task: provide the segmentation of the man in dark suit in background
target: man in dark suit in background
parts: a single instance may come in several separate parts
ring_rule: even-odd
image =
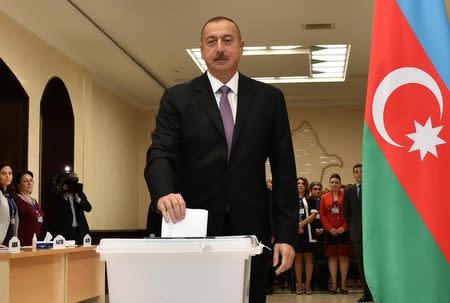
[[[324,250],[325,242],[323,231],[323,227],[320,218],[320,214],[317,214],[316,218],[313,225],[316,229],[317,241],[315,247],[313,284],[318,290],[328,291],[329,270],[328,265],[327,259],[324,255]],[[314,199],[318,210],[320,208],[320,202],[323,190],[322,183],[318,181],[314,181],[310,183],[310,193],[311,191],[310,199]]]
[[[233,20],[225,17],[214,17],[202,27],[200,49],[209,71],[187,83],[174,86],[164,93],[156,120],[156,127],[152,135],[152,143],[147,153],[145,176],[152,199],[165,219],[176,223],[184,218],[186,207],[208,209],[208,236],[255,234],[262,243],[270,243],[270,222],[268,193],[265,180],[265,163],[269,157],[273,181],[273,212],[276,234],[274,250],[273,265],[278,267],[276,272],[281,273],[292,266],[298,214],[295,164],[290,129],[284,97],[281,91],[269,85],[251,79],[238,72],[238,66],[243,53],[244,42],[239,29]],[[265,283],[264,256],[253,257],[250,287],[250,303],[265,303]]]
[[[82,190],[82,184],[78,183],[79,180],[77,174],[69,172],[59,174],[55,178],[53,191],[53,196],[51,202],[51,215],[49,227],[49,231],[55,236],[59,234],[63,236],[66,240],[75,240],[77,244],[82,244],[84,236],[91,233],[85,216],[85,212],[90,212],[92,207],[85,194]]]
[[[350,227],[350,232],[354,247],[358,268],[362,283],[363,289],[363,296],[357,302],[369,302],[373,301],[372,296],[367,284],[365,277],[363,263],[363,254],[362,231],[362,166],[360,163],[353,166],[353,173],[356,183],[346,188],[344,196],[344,212],[346,220]]]

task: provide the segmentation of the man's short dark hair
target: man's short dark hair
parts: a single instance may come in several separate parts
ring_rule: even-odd
[[[352,171],[354,172],[356,168],[362,168],[362,164],[360,163],[358,163],[354,165]]]
[[[313,187],[318,186],[320,186],[321,190],[323,187],[321,183],[322,182],[316,181],[314,181],[310,183],[310,189],[313,189]]]
[[[213,22],[228,21],[232,23],[236,28],[238,32],[239,38],[241,41],[241,34],[239,26],[230,18],[223,16],[217,16],[208,20],[203,26],[201,30],[201,37],[200,41],[202,41],[203,32],[205,28],[208,24]]]

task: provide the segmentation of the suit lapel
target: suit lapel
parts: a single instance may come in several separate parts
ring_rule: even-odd
[[[211,120],[213,124],[218,130],[226,141],[226,138],[224,129],[219,109],[217,105],[215,97],[212,91],[212,88],[206,73],[206,71],[203,75],[193,80],[193,87],[196,92],[197,96],[196,96],[198,100],[200,105],[207,114]]]
[[[250,80],[245,76],[239,73],[238,95],[237,110],[236,117],[236,121],[233,135],[232,150],[236,144],[242,129],[248,119],[247,117],[251,114],[251,106],[253,102],[252,93],[252,85]]]

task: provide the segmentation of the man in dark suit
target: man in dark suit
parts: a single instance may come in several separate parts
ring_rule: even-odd
[[[50,231],[54,236],[61,235],[67,240],[75,240],[77,244],[82,244],[84,236],[90,233],[89,226],[85,216],[85,212],[90,212],[92,207],[86,196],[82,190],[81,184],[78,183],[78,177],[75,173],[69,172],[71,173],[62,173],[55,177],[55,185],[53,190],[52,209],[51,213],[53,217],[50,221],[51,223]],[[74,186],[78,184],[81,186]]]
[[[323,227],[320,218],[320,214],[317,214],[313,226],[315,227],[317,238],[317,244],[315,245],[314,260],[314,266],[313,285],[319,290],[328,291],[329,270],[327,258],[324,255],[324,250],[325,242],[323,231]],[[310,183],[310,193],[311,191],[310,199],[314,199],[315,204],[316,202],[317,209],[320,209],[320,202],[322,194],[323,188],[322,183],[318,181],[314,181]]]
[[[152,135],[152,143],[148,151],[145,176],[152,199],[165,219],[176,223],[184,218],[186,206],[190,208],[202,208],[208,210],[208,235],[233,235],[254,234],[264,243],[270,244],[270,228],[269,201],[265,178],[265,163],[269,157],[273,180],[273,200],[272,211],[276,233],[273,262],[279,274],[292,266],[294,251],[293,245],[296,233],[298,212],[295,163],[290,130],[284,97],[281,91],[271,86],[251,79],[238,72],[238,65],[243,53],[244,42],[241,38],[240,30],[233,20],[225,17],[216,17],[209,20],[202,29],[200,48],[209,71],[187,83],[174,86],[164,93],[156,120],[156,127]],[[250,303],[265,303],[265,283],[264,256],[252,257]]]
[[[346,188],[344,196],[344,212],[346,220],[350,227],[350,232],[354,247],[358,267],[363,287],[363,296],[357,302],[369,302],[373,301],[372,296],[367,284],[365,277],[363,263],[363,254],[362,231],[362,179],[362,164],[357,164],[353,166],[353,173],[356,183]]]

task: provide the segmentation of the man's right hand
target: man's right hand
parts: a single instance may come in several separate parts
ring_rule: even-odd
[[[160,198],[157,202],[157,207],[163,216],[166,222],[176,223],[184,219],[185,215],[186,205],[184,200],[182,196],[179,194],[172,193],[167,195]]]

